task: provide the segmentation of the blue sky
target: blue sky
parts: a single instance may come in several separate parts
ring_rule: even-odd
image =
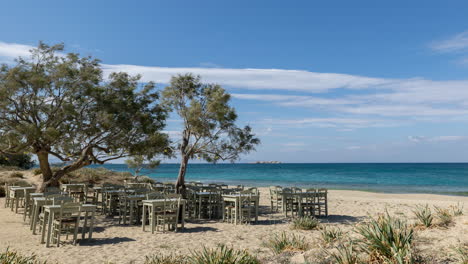
[[[233,96],[233,104],[238,110],[240,125],[251,124],[262,140],[257,152],[244,157],[242,161],[275,160],[288,162],[467,162],[468,156],[468,1],[302,1],[201,1],[15,1],[4,3],[0,11],[0,61],[10,63],[15,56],[23,55],[40,40],[50,43],[65,42],[67,50],[100,58],[106,71],[124,71],[143,74],[143,81],[156,81],[162,88],[172,74],[187,72],[201,74],[205,81],[221,83]],[[166,131],[176,137],[179,119],[171,117]]]

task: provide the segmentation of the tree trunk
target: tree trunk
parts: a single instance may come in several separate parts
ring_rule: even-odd
[[[58,186],[58,181],[54,181],[53,178],[53,173],[50,167],[49,161],[48,158],[48,152],[44,151],[38,151],[37,156],[42,175],[42,182],[40,186],[39,187],[38,191],[43,192],[44,192],[45,188],[51,186]]]
[[[183,136],[183,137],[180,149],[181,153],[181,162],[178,177],[175,186],[176,193],[183,194],[181,195],[185,198],[186,196],[185,177],[187,166],[189,160],[189,156],[187,152],[187,147],[189,142],[189,138],[190,136],[188,131],[184,129]]]

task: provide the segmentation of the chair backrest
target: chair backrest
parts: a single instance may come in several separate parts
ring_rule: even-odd
[[[62,192],[60,190],[60,188],[56,187],[46,187],[45,189],[45,193],[58,193]]]
[[[74,216],[79,216],[81,211],[81,205],[80,203],[72,202],[66,202],[62,204],[60,208],[60,218]]]
[[[181,194],[171,193],[170,194],[166,194],[165,197],[168,199],[177,198],[181,198]]]
[[[282,191],[282,193],[293,193],[292,189],[290,188],[283,188]]]
[[[57,196],[59,197],[54,197],[52,198],[53,204],[54,205],[63,205],[65,203],[71,203],[73,202],[73,198],[72,197],[64,196]]]
[[[293,187],[290,189],[294,192],[292,193],[301,193],[302,191],[302,189],[297,187]]]
[[[164,213],[171,212],[177,212],[179,209],[180,202],[180,198],[168,198],[164,200]]]
[[[147,200],[158,199],[163,199],[165,198],[165,194],[161,192],[151,192],[146,194],[146,198]]]

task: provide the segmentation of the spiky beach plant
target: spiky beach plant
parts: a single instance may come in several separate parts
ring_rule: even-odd
[[[353,242],[351,242],[347,245],[343,245],[345,244],[340,245],[336,248],[338,252],[331,252],[329,253],[332,257],[334,261],[333,263],[340,264],[359,264],[364,263],[360,258],[354,246]]]
[[[313,217],[306,216],[293,219],[291,225],[291,229],[304,230],[312,230],[318,228],[320,222],[317,218]]]
[[[25,256],[21,254],[16,251],[9,250],[9,248],[7,248],[4,252],[0,253],[0,264],[44,264],[48,263],[45,261],[43,262],[38,260],[35,255],[27,256]]]
[[[413,212],[417,219],[419,223],[418,224],[423,226],[426,227],[430,227],[432,224],[434,218],[431,210],[428,204],[427,204],[423,206],[417,206],[413,211]]]
[[[435,206],[436,215],[439,221],[439,225],[442,226],[446,227],[450,225],[453,221],[453,216],[448,209]]]
[[[188,258],[187,264],[260,264],[260,261],[254,256],[244,250],[238,250],[222,245],[215,249],[209,249],[205,248],[201,251],[197,252],[193,252]]]
[[[294,234],[289,235],[284,232],[272,235],[268,240],[263,243],[264,246],[271,249],[275,254],[279,254],[285,251],[305,251],[309,249],[310,245],[305,241],[304,237],[294,235]]]
[[[326,227],[322,228],[320,232],[323,242],[329,244],[327,243],[332,243],[340,239],[343,235],[343,233],[340,228],[331,226],[324,226]]]
[[[379,259],[383,261],[394,261],[399,264],[399,260],[404,260],[404,263],[412,263],[411,257],[414,230],[401,219],[391,217],[388,212],[384,215],[380,215],[377,219],[371,219],[371,221],[357,227],[357,232],[364,237],[360,241],[361,248],[368,253],[371,259]]]

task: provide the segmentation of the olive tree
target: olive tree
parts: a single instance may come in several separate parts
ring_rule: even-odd
[[[146,157],[142,155],[136,155],[131,158],[126,160],[127,167],[134,170],[134,180],[138,180],[139,176],[141,176],[140,172],[144,169],[153,169],[157,168],[160,164],[160,160],[154,159],[149,159]]]
[[[43,177],[41,188],[57,185],[60,178],[68,173],[91,164],[102,164],[109,161],[136,155],[143,155],[151,157],[163,152],[169,143],[168,136],[160,132],[164,129],[167,112],[158,104],[159,96],[153,83],[143,84],[138,83],[139,76],[131,76],[124,72],[112,73],[104,79],[99,61],[91,57],[82,57],[73,53],[63,54],[63,44],[50,46],[40,42],[38,48],[32,49],[30,58],[17,58],[15,65],[1,65],[0,70],[0,153],[5,154],[31,153],[36,155]],[[50,163],[55,160],[60,162],[64,165],[52,171]]]
[[[206,84],[202,83],[199,76],[195,76],[191,74],[173,76],[169,86],[165,87],[162,93],[162,104],[168,108],[168,110],[177,113],[183,121],[183,125],[180,142],[177,144],[176,148],[181,160],[176,186],[177,192],[183,193],[185,189],[185,176],[189,160],[196,158],[202,159],[209,162],[215,162],[227,160],[232,161],[239,159],[240,155],[255,150],[255,146],[261,142],[252,132],[249,126],[241,128],[236,125],[237,115],[234,108],[229,105],[230,96],[219,84]]]

